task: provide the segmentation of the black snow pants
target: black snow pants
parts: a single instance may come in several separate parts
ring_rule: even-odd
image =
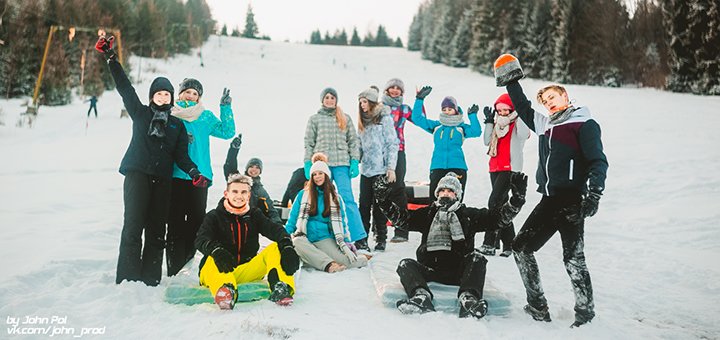
[[[123,190],[124,206],[124,219],[120,245],[116,276],[116,283],[120,284],[123,280],[134,281],[142,281],[149,286],[157,286],[161,279],[163,252],[165,241],[165,227],[167,220],[171,188],[170,179],[158,178],[141,172],[131,171],[125,175]],[[144,233],[144,246],[142,239]]]
[[[498,210],[508,201],[509,197],[511,171],[501,171],[499,172],[491,172],[490,174],[492,189],[488,202],[488,210]],[[494,231],[489,231],[485,233],[483,245],[492,246],[499,248],[498,238],[503,242],[503,251],[511,249],[513,238],[514,240],[515,234],[514,226],[512,223],[506,228],[499,228]]]
[[[404,151],[398,151],[398,156],[395,171],[396,177],[396,181],[393,185],[390,195],[392,201],[396,203],[400,207],[407,207],[408,201],[407,195],[405,189],[405,177],[407,169],[406,155]],[[395,228],[394,235],[400,237],[408,238],[409,232]]]
[[[387,217],[383,214],[374,198],[373,182],[379,177],[385,175],[380,175],[369,177],[361,175],[360,180],[359,209],[363,225],[366,232],[369,236],[371,224],[371,216],[372,218],[372,228],[376,242],[385,242],[387,238]]]
[[[208,192],[208,188],[200,188],[193,186],[192,181],[183,179],[173,178],[172,183],[172,192],[170,200],[170,210],[168,220],[166,257],[167,267],[167,275],[172,276],[178,273],[187,262],[192,259],[195,254],[196,249],[194,245],[197,232],[205,217]]]
[[[454,264],[442,264],[434,263],[432,267],[416,260],[408,258],[401,260],[397,268],[397,272],[399,276],[404,289],[409,297],[413,296],[418,288],[423,288],[432,293],[427,283],[432,282],[459,286],[458,297],[464,292],[470,292],[478,298],[482,300],[486,273],[487,259],[477,251],[473,251]]]
[[[556,232],[560,233],[563,251],[563,261],[571,282],[575,298],[575,312],[587,318],[594,316],[594,307],[592,286],[584,255],[584,221],[570,222],[567,217],[581,202],[581,194],[565,194],[554,196],[544,196],[529,216],[513,241],[513,248],[516,262],[526,290],[527,302],[536,308],[546,306],[547,302],[542,288],[538,266],[534,255]]]

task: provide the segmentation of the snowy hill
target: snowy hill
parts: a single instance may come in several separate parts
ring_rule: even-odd
[[[24,109],[18,100],[0,100],[5,125],[0,127],[0,229],[0,257],[4,274],[0,282],[0,318],[6,319],[7,339],[48,337],[28,328],[67,327],[79,335],[84,327],[112,338],[352,339],[517,338],[720,338],[720,291],[720,136],[714,128],[720,125],[720,97],[704,97],[645,89],[567,86],[576,105],[587,106],[602,126],[604,146],[610,165],[607,186],[598,215],[586,221],[586,256],[594,287],[597,317],[591,324],[571,331],[573,297],[562,259],[558,234],[537,254],[553,323],[536,323],[522,311],[526,296],[513,259],[489,257],[488,281],[510,299],[510,313],[501,316],[491,315],[477,322],[441,312],[409,317],[383,305],[374,289],[368,268],[333,274],[302,271],[294,306],[282,309],[267,301],[238,305],[233,312],[220,312],[215,305],[180,306],[163,303],[164,286],[179,280],[193,280],[197,268],[178,277],[164,279],[159,287],[149,288],[140,283],[113,284],[122,222],[122,176],[116,171],[130,138],[130,120],[120,119],[121,97],[112,90],[98,99],[99,119],[85,119],[87,104],[78,100],[64,107],[42,107],[34,129],[15,128],[15,119]],[[204,68],[195,54],[167,60],[131,59],[133,81],[142,101],[154,76],[165,75],[176,85],[185,77],[195,77],[204,84],[204,104],[216,113],[223,87],[231,88],[237,129],[244,135],[239,161],[242,167],[249,157],[261,157],[265,164],[263,182],[273,198],[280,199],[293,169],[302,165],[304,128],[307,118],[320,107],[320,91],[328,85],[337,88],[340,105],[357,121],[357,94],[371,84],[382,86],[391,77],[403,78],[407,91],[405,102],[412,105],[415,88],[428,84],[435,88],[426,101],[429,117],[436,118],[444,95],[454,95],[463,109],[473,104],[490,105],[501,92],[490,77],[421,60],[418,54],[399,49],[317,46],[214,37],[202,48]],[[486,150],[480,138],[466,140],[464,148],[470,168],[465,203],[485,207],[490,190]],[[410,124],[406,128],[408,169],[407,180],[426,180],[432,146],[431,136]],[[528,202],[515,221],[518,229],[541,196],[535,192],[534,173],[537,162],[537,137],[533,136],[525,148],[525,172],[531,175]],[[209,190],[210,209],[222,194],[222,166],[229,141],[212,140],[211,149],[217,183]],[[371,260],[390,265],[413,255],[419,236],[414,234],[408,244],[393,245]],[[529,95],[548,82],[524,79],[523,85]],[[52,319],[53,324],[22,325],[27,316]],[[13,317],[22,319],[19,328],[36,335],[11,334]]]

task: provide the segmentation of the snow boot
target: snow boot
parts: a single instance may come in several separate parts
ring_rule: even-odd
[[[237,295],[235,288],[231,284],[227,283],[218,289],[216,293],[214,298],[214,302],[218,305],[221,310],[232,310],[235,304]]]
[[[548,306],[534,307],[528,304],[524,306],[524,311],[528,314],[533,317],[534,320],[539,321],[551,322]]]
[[[277,281],[272,287],[272,291],[269,297],[269,300],[274,302],[279,305],[283,306],[287,306],[293,304],[293,299],[290,293],[291,289],[287,283],[281,281]]]
[[[479,299],[471,293],[467,292],[463,292],[459,298],[460,307],[459,318],[466,318],[470,316],[480,319],[485,316],[487,312],[487,302],[483,299]]]
[[[575,328],[590,322],[594,318],[595,314],[594,312],[588,312],[584,311],[580,312],[576,311],[575,318],[575,322],[569,327],[571,328]]]
[[[386,249],[386,241],[382,240],[384,241],[377,241],[375,246],[374,251],[385,251]]]
[[[501,257],[510,257],[512,254],[512,250],[510,249],[506,249],[508,250],[504,250],[498,255]]]
[[[367,242],[367,238],[366,238],[359,240],[354,243],[356,248],[359,250],[357,251],[365,251],[369,253],[370,251],[370,249]]]
[[[396,306],[403,314],[423,314],[429,312],[434,312],[435,310],[430,293],[425,290],[421,288],[416,291],[415,295],[408,299],[404,299],[397,301]]]
[[[487,256],[493,256],[496,254],[496,250],[494,246],[490,245],[487,245],[483,244],[479,250],[480,253]]]

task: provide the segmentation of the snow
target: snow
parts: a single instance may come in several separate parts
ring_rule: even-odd
[[[340,337],[353,339],[508,338],[720,338],[720,295],[720,176],[720,135],[713,128],[720,125],[720,97],[706,97],[635,88],[608,88],[568,85],[568,90],[577,105],[587,105],[602,127],[604,147],[610,164],[607,186],[598,215],[586,221],[586,256],[593,283],[597,317],[590,325],[569,330],[573,317],[573,295],[562,261],[559,235],[554,236],[537,255],[553,323],[535,322],[522,311],[526,296],[513,259],[489,257],[488,280],[511,301],[508,314],[488,316],[479,322],[440,312],[410,317],[384,305],[376,293],[368,267],[332,275],[315,271],[301,271],[294,306],[285,309],[266,301],[239,305],[231,312],[219,311],[215,305],[181,306],[163,302],[164,287],[173,282],[195,280],[196,267],[151,289],[140,283],[113,283],[123,214],[122,191],[123,176],[116,171],[130,138],[130,120],[120,119],[121,97],[112,90],[98,99],[99,119],[86,119],[87,104],[78,99],[63,107],[42,107],[33,129],[15,127],[19,114],[25,110],[21,100],[1,100],[0,131],[0,227],[2,231],[0,254],[4,276],[0,279],[0,316],[6,323],[8,338],[45,338],[41,331],[95,332],[110,338],[164,338],[323,339]],[[340,105],[357,121],[357,94],[372,84],[382,87],[389,78],[398,77],[406,81],[406,103],[412,105],[414,89],[428,83],[435,88],[426,100],[429,116],[436,119],[443,96],[453,94],[464,109],[473,103],[489,106],[501,92],[490,77],[421,60],[419,54],[393,48],[365,48],[318,46],[214,37],[202,47],[205,67],[201,67],[196,54],[165,60],[131,58],[132,74],[140,98],[145,100],[151,79],[164,74],[176,85],[185,77],[196,77],[204,84],[204,103],[216,113],[223,87],[231,88],[237,129],[244,134],[239,164],[256,155],[264,160],[263,182],[273,198],[281,198],[292,170],[302,165],[304,123],[320,106],[320,91],[328,85],[337,88]],[[490,190],[486,151],[481,138],[467,139],[464,148],[470,169],[465,203],[485,207]],[[430,135],[409,123],[406,128],[408,180],[427,180],[432,143]],[[525,172],[531,175],[528,202],[515,221],[517,230],[540,198],[533,179],[537,161],[537,136],[532,136],[525,148]],[[370,260],[389,267],[414,254],[420,236],[413,233],[408,244],[390,244],[387,251]],[[229,142],[213,139],[211,149],[217,183],[210,190],[208,208],[212,208],[222,194],[222,165]],[[521,82],[530,96],[547,81],[527,79]],[[27,317],[39,317],[37,325],[23,324]],[[20,330],[36,333],[30,336],[13,333]],[[13,318],[21,318],[18,328],[13,328]]]

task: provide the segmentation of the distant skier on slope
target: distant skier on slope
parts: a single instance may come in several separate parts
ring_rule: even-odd
[[[595,316],[592,286],[584,255],[584,219],[595,215],[604,190],[608,163],[602,147],[600,126],[591,117],[588,107],[575,107],[569,100],[567,91],[561,85],[550,85],[538,90],[537,99],[549,112],[549,117],[533,110],[518,81],[524,75],[518,60],[510,54],[503,54],[494,62],[497,86],[505,86],[514,106],[523,122],[539,136],[539,158],[536,176],[538,191],[543,195],[541,201],[534,209],[513,241],[514,256],[526,290],[528,304],[523,309],[537,321],[551,321],[546,299],[541,284],[538,266],[534,255],[557,231],[561,235],[564,263],[575,293],[575,321],[570,327],[576,327],[591,321]]]
[[[422,233],[421,243],[416,252],[417,260],[408,258],[401,260],[396,271],[409,298],[397,302],[398,309],[404,313],[423,313],[433,311],[432,294],[427,283],[431,281],[459,286],[458,295],[460,306],[459,316],[481,318],[487,313],[487,304],[483,297],[487,259],[475,249],[474,240],[475,233],[492,231],[499,227],[503,228],[508,227],[524,203],[528,177],[521,173],[513,173],[511,177],[512,198],[500,209],[491,211],[485,208],[480,209],[465,206],[460,200],[463,194],[462,186],[455,174],[451,172],[439,180],[434,194],[438,198],[429,206],[410,211],[404,206],[400,206],[388,198],[391,188],[384,176],[375,181],[375,196],[382,210],[395,226],[402,229]]]

